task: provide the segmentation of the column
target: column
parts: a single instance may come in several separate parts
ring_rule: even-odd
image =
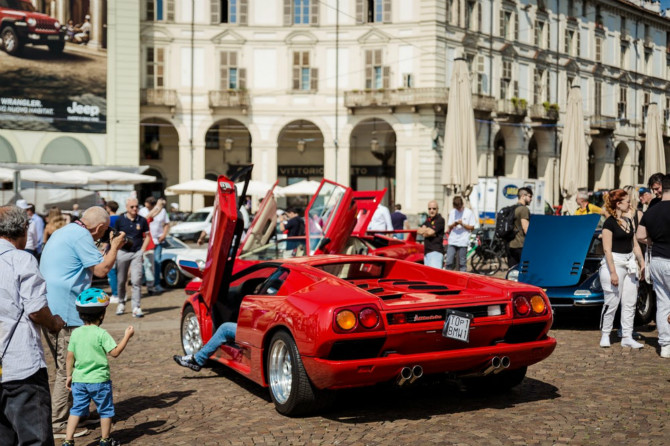
[[[413,213],[418,212],[421,208],[420,203],[416,203],[415,197],[417,193],[416,186],[419,182],[415,175],[416,169],[418,165],[416,161],[418,157],[418,151],[410,141],[404,141],[396,144],[396,160],[395,173],[396,179],[395,202],[401,204],[404,213]]]
[[[498,125],[491,122],[488,123],[476,122],[476,136],[478,167],[478,177],[486,177],[493,176],[494,163],[493,140],[499,129]]]
[[[90,37],[88,45],[94,48],[100,48],[102,45],[103,25],[103,21],[105,13],[103,10],[104,4],[104,0],[91,0],[90,5],[91,26],[92,26]]]
[[[252,162],[254,165],[252,176],[253,179],[269,183],[274,183],[277,179],[277,147],[276,143],[268,142],[254,143],[252,145]]]
[[[520,179],[525,179],[528,175],[528,140],[523,128],[518,126],[505,126],[501,126],[505,142],[505,176]]]
[[[558,204],[558,196],[555,195],[556,185],[558,181],[557,173],[558,159],[556,152],[556,145],[555,131],[551,129],[542,130],[537,128],[534,133],[535,140],[537,144],[538,154],[538,178],[544,180],[545,184],[545,200],[552,204]]]
[[[71,18],[70,5],[69,0],[56,0],[56,7],[55,16],[61,24],[67,24],[67,21]]]
[[[204,144],[200,143],[193,145],[193,149],[188,141],[184,142],[179,142],[179,183],[195,179],[204,178],[205,172],[205,151]],[[204,199],[202,195],[181,195],[179,198],[179,204],[181,209],[188,209],[194,211],[204,206]]]

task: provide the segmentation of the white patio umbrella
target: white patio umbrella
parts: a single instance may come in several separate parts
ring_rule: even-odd
[[[130,185],[153,182],[157,181],[155,176],[137,174],[123,171],[111,170],[102,170],[104,171],[95,172],[90,175],[89,184],[104,184],[111,185],[109,184],[122,185]]]
[[[283,196],[289,197],[290,196],[295,196],[314,195],[318,189],[320,182],[315,181],[311,180],[304,180],[282,188],[281,192]]]
[[[166,196],[167,195],[196,194],[196,193],[206,195],[216,195],[217,182],[203,178],[201,179],[192,180],[170,186],[165,191]]]
[[[645,181],[654,173],[666,171],[666,164],[664,147],[661,126],[660,116],[657,103],[650,103],[648,110],[646,128],[645,154],[644,165],[644,177]]]
[[[588,148],[584,128],[582,99],[580,86],[573,84],[569,94],[561,149],[559,178],[561,193],[564,198],[563,206],[569,214],[573,214],[577,210],[576,195],[580,188],[586,188],[588,180]]]
[[[87,184],[87,178],[60,176],[52,172],[41,169],[26,169],[20,171],[20,179],[23,181],[29,181],[35,183],[34,188],[34,201],[37,201],[37,194],[38,184],[63,185],[82,185]]]
[[[247,195],[259,197],[264,197],[267,193],[272,187],[272,184],[256,180],[250,180],[246,191]],[[274,196],[283,196],[283,188],[277,185],[274,189]],[[244,182],[236,183],[237,188],[240,192],[244,186]]]
[[[78,194],[79,186],[87,185],[92,174],[91,172],[75,169],[70,170],[55,172],[54,175],[59,178],[71,179],[79,179],[80,183],[73,185],[74,193],[74,197],[75,203],[78,199]]]
[[[444,147],[442,153],[441,182],[445,187],[445,211],[452,207],[453,196],[460,195],[466,200],[473,188],[478,182],[475,120],[472,105],[470,77],[468,72],[467,63],[463,57],[455,59],[449,90],[448,109],[445,125]]]

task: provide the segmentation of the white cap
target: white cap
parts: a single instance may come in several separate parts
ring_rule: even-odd
[[[90,20],[91,16],[90,18],[90,15],[86,15],[85,18],[85,19]]]
[[[24,199],[20,199],[16,201],[16,206],[22,209],[26,209],[30,208],[30,206],[26,200]]]
[[[171,203],[170,207],[173,209],[178,209],[179,206],[178,203]]]

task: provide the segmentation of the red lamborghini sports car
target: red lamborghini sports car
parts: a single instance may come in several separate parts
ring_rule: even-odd
[[[470,378],[501,390],[521,383],[528,367],[548,357],[557,345],[555,339],[547,336],[553,319],[548,300],[542,289],[530,285],[464,273],[441,270],[402,260],[364,255],[314,255],[258,262],[234,274],[241,228],[234,182],[222,175],[219,179],[212,228],[202,286],[199,291],[187,297],[181,312],[181,340],[186,355],[196,353],[222,322],[237,321],[236,342],[222,345],[210,359],[229,367],[262,386],[267,387],[278,412],[291,416],[313,412],[322,407],[334,390],[394,381],[400,385],[410,384],[424,375],[445,373]],[[355,215],[358,211],[350,189],[326,181],[310,203],[305,249],[313,253],[328,250],[340,252],[348,241],[354,225],[332,230],[344,215]]]

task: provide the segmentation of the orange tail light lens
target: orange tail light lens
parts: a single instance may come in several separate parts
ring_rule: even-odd
[[[546,307],[544,299],[540,296],[536,295],[532,297],[531,298],[530,302],[533,312],[537,314],[542,314],[546,311]]]
[[[356,326],[356,322],[357,320],[355,315],[352,311],[348,310],[342,310],[337,314],[336,318],[336,322],[339,328],[343,330],[348,331],[352,329]]]

